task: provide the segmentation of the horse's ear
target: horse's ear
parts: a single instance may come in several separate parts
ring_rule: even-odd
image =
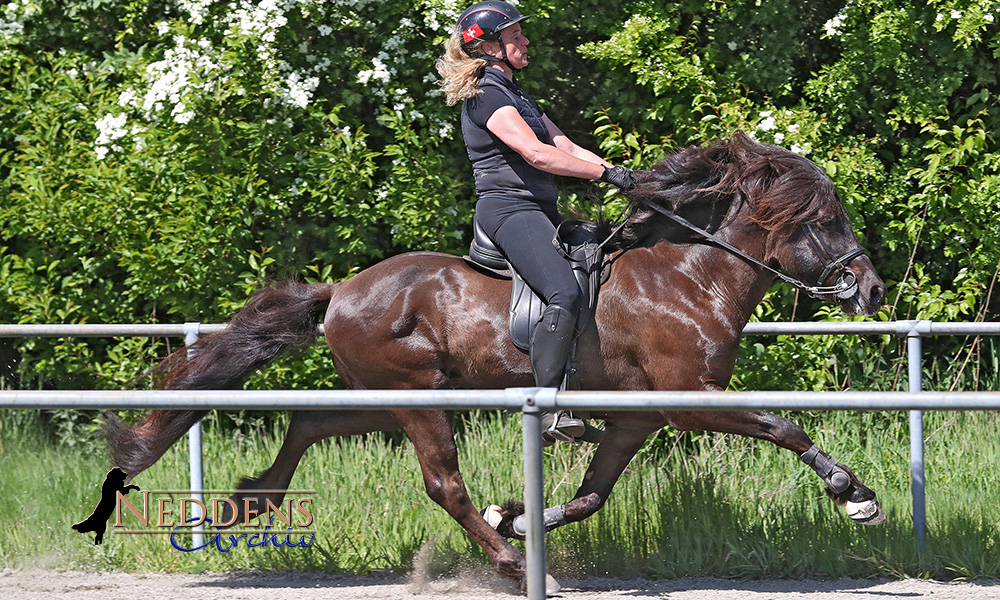
[[[743,145],[743,146],[755,144],[754,140],[747,134],[741,129],[737,129],[733,134],[731,138],[731,143]]]

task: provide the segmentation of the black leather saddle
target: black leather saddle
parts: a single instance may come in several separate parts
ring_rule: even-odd
[[[540,320],[545,304],[512,267],[503,254],[481,228],[478,221],[474,219],[474,235],[468,255],[463,257],[470,265],[498,277],[511,279],[513,284],[509,313],[509,330],[512,341],[521,350],[528,351],[533,330]],[[557,229],[553,244],[562,249],[562,254],[569,260],[583,295],[582,307],[577,319],[576,336],[580,335],[593,321],[601,279],[603,252],[591,232],[584,228],[582,221],[569,220],[563,222]]]

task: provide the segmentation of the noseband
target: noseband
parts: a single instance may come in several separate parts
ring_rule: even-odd
[[[704,237],[723,249],[749,263],[767,270],[786,282],[800,289],[813,298],[831,295],[841,299],[848,299],[858,291],[857,277],[848,267],[851,262],[859,256],[866,254],[866,250],[859,246],[835,259],[827,244],[816,233],[812,225],[806,225],[806,237],[814,253],[822,260],[827,262],[815,286],[810,286],[767,265],[676,214],[654,203],[643,202],[650,208],[669,218],[680,225]],[[840,273],[835,286],[823,286],[823,282],[834,272]]]
[[[818,236],[811,225],[806,225],[806,238],[813,251],[818,257],[827,262],[817,281],[817,285],[821,284],[835,271],[840,273],[836,286],[817,289],[828,289],[832,291],[822,293],[832,294],[842,299],[848,299],[857,292],[857,279],[853,272],[848,269],[848,265],[857,257],[866,254],[865,248],[859,246],[837,258],[833,258],[833,254],[822,238]]]

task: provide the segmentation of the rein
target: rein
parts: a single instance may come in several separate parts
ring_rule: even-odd
[[[803,291],[813,298],[828,295],[834,295],[839,298],[848,299],[857,292],[857,278],[848,268],[849,263],[855,258],[866,253],[865,249],[860,246],[834,259],[827,246],[815,233],[811,227],[807,225],[808,241],[814,252],[827,263],[816,285],[810,286],[767,265],[671,211],[651,202],[643,201],[648,207],[672,220],[678,224],[709,240],[723,249],[745,261],[768,271],[784,281]],[[832,286],[819,285],[835,270],[841,273],[836,285]]]
[[[634,210],[630,210],[624,217],[622,221],[617,225],[605,239],[599,243],[595,243],[591,252],[583,257],[578,259],[571,257],[565,250],[561,242],[563,238],[563,230],[564,226],[575,229],[585,224],[584,221],[577,219],[567,219],[561,222],[556,226],[556,230],[552,240],[552,244],[560,255],[566,260],[579,263],[586,262],[590,260],[618,235],[618,234],[629,222]]]

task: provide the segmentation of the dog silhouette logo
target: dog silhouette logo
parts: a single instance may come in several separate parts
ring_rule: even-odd
[[[92,514],[81,522],[72,525],[72,529],[82,533],[95,532],[95,545],[102,544],[107,522],[114,511],[117,503],[117,492],[125,494],[132,490],[140,491],[139,487],[135,485],[124,486],[128,474],[116,466],[109,471],[102,485],[101,497]]]

